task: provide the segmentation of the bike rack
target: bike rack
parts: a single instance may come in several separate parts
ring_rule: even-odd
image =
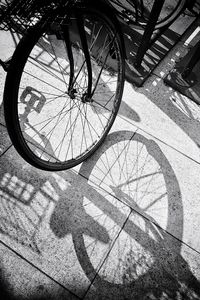
[[[151,49],[156,41],[161,37],[163,33],[167,31],[171,24],[166,25],[166,26],[159,30],[155,31],[155,27],[164,4],[165,0],[154,0],[153,6],[150,15],[149,20],[147,24],[140,34],[141,37],[139,41],[139,45],[137,47],[133,52],[134,52],[132,60],[132,65],[133,69],[128,69],[127,74],[127,80],[134,82],[137,86],[141,86],[146,79],[162,58],[162,57],[155,63],[151,66],[147,67],[151,70],[145,70],[142,64],[144,62],[144,58],[147,53],[147,51]],[[5,61],[0,60],[0,64],[6,72],[9,66],[9,61],[3,62]],[[189,0],[188,3],[188,8],[192,11],[195,0]],[[178,40],[176,36],[172,42],[173,46]],[[134,43],[132,43],[132,47],[135,47]],[[18,5],[23,2],[20,0]],[[132,30],[134,36],[134,29],[130,29]],[[167,50],[166,52],[163,56],[167,54]],[[172,21],[172,23],[176,21]],[[130,25],[126,25],[127,27]]]
[[[146,52],[148,50],[150,43],[151,45],[151,40],[153,33],[155,29],[155,26],[157,22],[163,6],[165,1],[166,0],[155,0],[150,14],[149,20],[145,28],[140,45],[138,49],[134,65],[137,67],[141,66],[142,61]]]
[[[165,0],[154,0],[154,2],[150,15],[149,20],[145,28],[140,45],[138,49],[137,54],[135,60],[135,66],[137,67],[141,66],[142,61],[146,52],[149,48],[149,44],[150,46],[159,36],[164,31],[171,25],[174,21],[173,21],[166,26],[161,30],[158,33],[154,39],[152,39],[153,34],[155,30],[155,27],[161,12],[162,8],[164,4]],[[195,2],[195,0],[191,0],[189,1],[188,2],[187,7],[192,13]]]
[[[137,86],[141,86],[161,60],[165,57],[171,48],[178,42],[181,37],[190,26],[191,24],[182,32],[180,34],[170,29],[171,25],[177,21],[173,20],[168,24],[159,29],[155,29],[155,27],[159,17],[164,4],[165,0],[154,0],[153,6],[150,15],[148,22],[142,32],[140,31],[140,37],[138,40],[138,32],[134,28],[134,26],[131,28],[132,32],[131,36],[133,41],[129,48],[127,51],[126,56],[130,56],[128,52],[132,47],[134,50],[131,58],[131,62],[126,69],[126,78],[129,82],[133,83]],[[170,41],[167,45],[168,49],[164,49],[165,45],[164,46],[159,53],[160,57],[156,60],[152,64],[148,62],[149,56],[150,58],[149,52],[157,51],[158,49],[156,42],[158,42],[163,39],[163,37]],[[195,21],[197,15],[196,14],[193,9],[195,0],[190,0],[187,5],[188,10],[193,14],[194,19],[191,23]],[[137,43],[139,42],[136,47],[134,44],[134,35],[136,32],[136,39]],[[125,25],[122,31],[126,30]],[[144,65],[147,64],[147,66]]]
[[[194,102],[199,105],[200,105],[200,80],[199,73],[200,63],[199,65],[200,59],[200,41],[199,39],[195,46],[190,49],[185,56],[182,57],[176,64],[173,70],[168,73],[164,80],[165,83],[182,94],[188,97]]]
[[[200,40],[196,45],[192,54],[188,62],[184,67],[183,72],[182,70],[181,75],[183,79],[187,79],[191,73],[194,67],[199,60],[200,58]]]

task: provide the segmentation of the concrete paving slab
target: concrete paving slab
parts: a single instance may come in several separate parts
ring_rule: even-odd
[[[2,300],[23,300],[27,299],[31,300],[38,299],[60,300],[65,299],[74,300],[79,299],[56,282],[47,275],[36,268],[31,264],[23,259],[14,252],[4,245],[5,244],[0,243],[0,257],[1,261],[0,266],[0,283],[1,287],[0,294]]]
[[[200,253],[196,252],[172,237],[156,225],[134,212],[133,212],[125,225],[109,255],[89,290],[85,299],[118,299],[120,300],[127,299],[200,299]]]
[[[0,160],[1,168],[0,190],[1,196],[1,240],[47,274],[79,296],[83,296],[99,268],[100,267],[128,216],[130,209],[114,197],[108,193],[102,194],[84,178],[71,170],[70,171],[54,173],[48,172],[43,172],[32,167],[24,162],[12,148],[4,154]],[[87,276],[82,269],[88,258],[91,261],[94,268]]]
[[[164,180],[163,188],[165,189],[165,193],[161,193],[161,197],[151,197],[149,206],[145,205],[150,209],[150,221],[155,220],[157,225],[161,227],[177,239],[188,245],[190,247],[200,253],[200,239],[198,236],[198,229],[200,225],[199,217],[198,213],[200,209],[199,199],[200,193],[198,182],[200,168],[200,164],[181,154],[167,145],[155,139],[151,139],[151,136],[139,130],[138,133],[147,138],[153,145],[151,153],[152,157],[160,163],[160,177],[163,176]],[[154,189],[156,196],[159,189]],[[157,202],[160,203],[157,210]],[[145,217],[148,217],[143,213],[141,214]],[[158,219],[160,215],[162,222]],[[153,187],[153,182],[150,183]]]
[[[134,89],[130,84],[126,84],[120,112],[109,136],[97,153],[76,169],[76,172],[70,171],[54,173],[42,172],[25,163],[12,149],[2,156],[1,163],[1,195],[3,202],[1,214],[3,218],[1,239],[31,262],[39,267],[79,296],[83,296],[86,292],[116,240],[120,231],[132,208],[152,222],[166,230],[195,249],[199,250],[199,241],[195,237],[199,228],[198,215],[198,195],[199,191],[197,186],[199,170],[199,165],[187,157],[194,155],[195,160],[198,154],[196,146],[187,135],[183,133],[176,121],[179,110],[176,106],[173,112],[174,101],[169,100],[169,91],[164,92],[160,87],[166,88],[159,77],[154,76],[142,89]],[[163,96],[166,92],[166,100],[163,107]],[[179,154],[180,148],[185,155]],[[168,115],[171,110],[174,114]],[[188,191],[188,182],[191,187]],[[145,130],[151,134],[146,135]]]
[[[151,76],[151,77],[142,88],[135,88],[127,84],[124,95],[123,100],[129,108],[138,117],[137,121],[127,117],[127,121],[139,128],[145,131],[186,155],[199,162],[200,158],[199,145],[200,145],[199,126],[199,117],[200,115],[199,106],[194,103],[186,97],[175,91],[164,84],[162,79],[156,76]]]
[[[2,155],[0,159],[0,231],[0,240],[20,255],[36,267],[82,299],[89,288],[86,299],[132,299],[179,299],[200,299],[199,287],[200,273],[199,257],[200,253],[199,225],[199,164],[200,160],[199,151],[199,107],[183,96],[164,85],[162,80],[164,65],[159,65],[152,77],[139,89],[126,82],[122,103],[118,116],[109,135],[103,145],[92,157],[76,168],[63,172],[46,172],[35,169],[25,162],[12,147],[8,152],[4,151],[10,144],[3,126],[1,126]],[[24,266],[20,270],[4,265],[4,272],[10,275],[4,278],[13,278],[10,282],[15,294],[22,288],[22,294],[27,295],[18,277],[30,278]],[[174,57],[180,58],[183,40],[170,54],[165,63],[165,73],[174,65]],[[4,85],[5,73],[0,69],[0,96]],[[30,282],[30,289],[34,294],[38,284],[38,280]],[[6,58],[8,54],[3,46],[0,53]],[[10,54],[14,48],[14,40],[10,39]],[[2,113],[0,123],[4,124]],[[2,102],[0,97],[0,112]],[[91,282],[95,284],[90,289]]]
[[[141,130],[134,133],[129,126],[129,131],[124,130],[111,133],[99,151],[98,151],[86,162],[81,166],[80,173],[84,176],[89,179],[91,183],[99,187],[104,193],[108,192],[137,212],[163,229],[176,238],[200,252],[200,239],[196,238],[198,235],[198,229],[200,225],[199,217],[200,205],[199,203],[200,191],[198,184],[199,180],[200,164],[187,157],[164,143]]]

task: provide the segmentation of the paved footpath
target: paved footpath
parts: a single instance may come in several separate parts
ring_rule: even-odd
[[[186,49],[184,36],[145,83],[143,87],[137,88],[130,83],[126,83],[120,112],[109,135],[100,149],[88,160],[76,168],[61,172],[44,172],[30,166],[16,152],[9,139],[4,121],[2,103],[5,72],[0,69],[0,292],[1,299],[52,299],[56,300],[67,299],[110,299],[114,300],[133,299],[200,299],[200,186],[199,182],[200,166],[200,108],[189,99],[163,84],[163,78]],[[12,54],[18,37],[0,31],[0,57],[7,58]]]

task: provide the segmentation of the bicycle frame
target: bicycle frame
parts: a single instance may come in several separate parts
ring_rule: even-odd
[[[82,100],[83,103],[88,102],[93,102],[92,97],[94,93],[95,87],[92,91],[92,69],[91,58],[88,47],[86,33],[84,29],[84,20],[83,20],[81,15],[80,15],[75,8],[74,13],[76,19],[78,31],[82,48],[84,54],[88,77],[87,88],[87,92],[83,95]],[[68,57],[72,67],[70,71],[70,78],[69,83],[68,94],[72,99],[76,97],[75,96],[76,91],[74,88],[74,83],[76,82],[76,78],[74,76],[74,59],[73,54],[71,49],[71,45],[69,29],[65,26],[64,25],[63,29],[66,47],[67,47]],[[71,1],[72,3],[72,9],[74,5],[74,4],[78,3],[82,6],[83,5],[84,6],[85,5],[86,1],[80,0],[74,0],[76,1]],[[114,41],[115,35],[114,37],[110,44],[111,48]],[[86,2],[89,3],[91,1],[90,0]],[[68,9],[71,9],[70,5]],[[101,74],[100,72],[99,76],[99,78]]]
[[[77,22],[79,34],[81,42],[82,47],[84,54],[87,68],[88,76],[87,92],[83,97],[82,101],[85,102],[89,102],[91,101],[92,89],[92,69],[91,60],[88,48],[86,35],[85,33],[83,20],[81,16],[82,15],[80,15],[76,13]],[[69,88],[73,90],[73,85],[68,87],[71,87]],[[71,53],[71,49],[68,53],[70,55]],[[72,80],[72,78],[70,78],[70,83]],[[73,56],[72,54],[72,58],[73,60]]]
[[[140,66],[143,58],[151,43],[151,39],[154,31],[155,30],[155,26],[165,1],[166,0],[154,0],[154,2],[149,18],[145,27],[143,26],[144,31],[141,42],[136,55],[135,62],[135,66],[138,67]],[[77,16],[78,24],[78,28],[82,46],[84,54],[85,55],[88,74],[88,89],[86,97],[88,101],[91,96],[92,90],[92,75],[90,57],[89,52],[87,48],[87,42],[85,34],[82,28],[81,20]],[[129,5],[134,7],[135,13],[135,21],[131,21],[131,25],[138,26],[138,21],[139,17],[144,17],[145,8],[144,5],[143,0],[126,0]],[[101,2],[106,4],[110,9],[114,10],[117,16],[121,18],[125,18],[125,16],[122,12],[121,15],[112,4],[115,4],[125,10],[129,13],[130,17],[132,12],[119,0],[101,0]],[[90,2],[87,1],[79,0],[67,0],[65,3],[61,0],[56,9],[63,5],[67,9],[72,7],[75,5],[84,5]],[[66,32],[65,41],[67,46],[69,57],[71,63],[73,66],[73,56],[70,50],[70,42],[68,42],[69,37],[69,33]],[[68,92],[73,96],[73,71],[72,69],[70,80],[70,88]],[[196,0],[187,0],[186,5],[191,11]],[[6,72],[8,68],[8,63],[4,62],[0,59],[0,64]],[[32,2],[35,3],[35,8],[39,5],[36,0]],[[39,3],[42,4],[42,1]],[[54,1],[51,2],[54,3]]]

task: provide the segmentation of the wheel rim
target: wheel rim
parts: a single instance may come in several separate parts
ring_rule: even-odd
[[[84,26],[87,34],[87,38],[91,56],[93,83],[92,89],[93,93],[91,101],[87,102],[83,101],[85,95],[87,90],[87,70],[84,56],[74,23],[72,22],[70,26],[71,37],[73,40],[73,49],[75,77],[76,81],[73,87],[73,94],[69,94],[68,89],[70,67],[67,55],[67,51],[61,33],[60,28],[57,23],[49,29],[48,34],[43,35],[33,49],[25,66],[22,74],[19,88],[17,109],[21,139],[24,147],[29,155],[35,163],[41,167],[52,169],[65,169],[73,166],[81,162],[95,150],[105,137],[113,122],[117,112],[119,99],[121,98],[123,82],[120,86],[119,83],[122,79],[123,67],[122,59],[119,53],[120,49],[115,37],[102,19],[97,19],[96,15],[92,20],[90,14],[84,16],[85,23]],[[111,48],[111,41],[115,40]]]

